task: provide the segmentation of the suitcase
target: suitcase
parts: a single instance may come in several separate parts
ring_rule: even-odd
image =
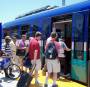
[[[34,65],[30,73],[24,72],[22,73],[20,78],[17,84],[17,87],[29,87],[29,85],[30,85],[33,78],[32,74],[35,68],[35,67]]]

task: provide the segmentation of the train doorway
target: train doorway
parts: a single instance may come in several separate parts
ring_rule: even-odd
[[[89,21],[88,32],[88,57],[87,57],[89,61],[90,59],[90,12],[89,15]]]
[[[71,45],[72,37],[72,16],[70,15],[64,15],[66,16],[62,16],[53,18],[53,24],[52,22],[53,26],[52,24],[53,28],[52,26],[52,31],[56,31],[58,34],[58,41],[60,41],[60,39],[64,39],[63,40],[69,49],[70,47],[71,49],[72,43]],[[71,74],[71,51],[67,52],[66,50],[65,52],[65,58],[63,58],[60,60],[61,66],[61,75],[66,75],[66,76]]]

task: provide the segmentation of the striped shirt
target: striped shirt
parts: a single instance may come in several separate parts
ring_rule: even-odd
[[[2,46],[2,49],[6,54],[11,55],[12,55],[12,51],[10,45],[11,44],[6,44],[5,42]]]

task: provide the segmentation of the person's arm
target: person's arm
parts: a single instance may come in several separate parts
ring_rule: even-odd
[[[64,50],[69,51],[71,51],[71,49],[67,47],[65,43],[63,41]]]
[[[45,53],[48,46],[48,43],[46,43],[45,48]]]
[[[16,47],[13,41],[11,44],[10,42],[10,47],[13,54],[17,53],[16,52]]]
[[[71,51],[71,49],[69,48],[64,49],[67,51]]]
[[[36,61],[38,52],[38,50],[35,50],[34,53],[34,61]]]
[[[33,45],[34,49],[34,63],[35,63],[37,58],[38,52],[38,43],[37,43]]]

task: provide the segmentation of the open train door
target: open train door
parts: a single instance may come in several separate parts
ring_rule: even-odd
[[[2,39],[2,26],[0,22],[0,49],[1,51]]]
[[[88,34],[88,11],[83,11],[85,12],[81,12],[73,13],[72,26],[72,52],[71,67],[71,75],[73,79],[81,82],[86,83],[87,81],[87,43],[88,37],[87,39],[88,35],[87,32]]]
[[[88,48],[87,49],[88,53],[87,58],[88,56],[88,87],[90,87],[90,10],[89,13],[89,18],[88,31]]]

